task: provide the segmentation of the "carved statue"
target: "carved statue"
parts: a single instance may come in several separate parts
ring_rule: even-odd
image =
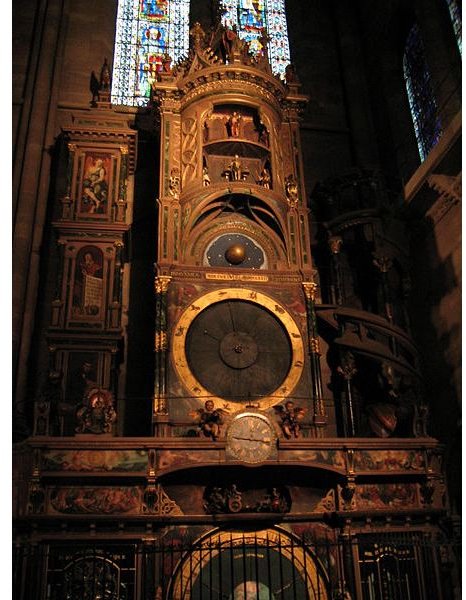
[[[227,505],[229,512],[233,513],[237,513],[241,511],[243,507],[242,496],[241,492],[236,488],[238,487],[233,483],[226,493],[227,497]]]
[[[289,494],[285,488],[280,489],[276,487],[272,487],[265,496],[264,500],[258,503],[256,510],[258,512],[286,513],[290,511],[290,503]]]
[[[257,181],[257,184],[267,189],[271,189],[271,175],[269,170],[264,166]]]
[[[293,435],[297,439],[300,435],[300,422],[303,418],[306,410],[300,407],[295,407],[293,401],[289,400],[285,404],[274,407],[276,414],[280,416],[281,422],[281,428],[286,439],[290,439]]]
[[[285,190],[288,201],[290,207],[296,207],[298,203],[298,187],[295,179],[292,173],[285,179]]]
[[[238,181],[242,179],[242,165],[239,159],[238,155],[235,155],[229,166],[231,175],[231,179],[235,181]]]
[[[171,56],[167,53],[165,53],[162,58],[162,72],[166,74],[172,74],[172,69],[171,64],[172,60]]]
[[[256,513],[262,512],[269,513],[286,513],[290,511],[291,507],[291,497],[288,489],[283,486],[277,487],[271,487],[266,490],[266,493],[259,496],[259,490],[251,489],[243,493],[239,490],[236,484],[232,484],[227,487],[222,487],[217,485],[206,487],[203,498],[203,508],[207,514],[251,512]]]
[[[99,87],[101,91],[109,91],[111,86],[111,75],[109,66],[106,57],[101,69]]]
[[[226,496],[224,492],[221,487],[214,486],[210,492],[206,496],[204,504],[204,509],[207,513],[211,514],[225,512],[226,508]]]
[[[258,142],[263,144],[267,146],[269,145],[269,133],[267,128],[258,114],[254,113],[253,117],[254,127],[257,132],[258,136]]]
[[[238,155],[235,155],[230,163],[222,173],[222,177],[223,176],[229,181],[245,181],[250,172],[249,169],[245,168],[242,164],[240,160]]]
[[[211,181],[210,176],[209,176],[207,167],[203,167],[203,171],[202,180],[203,186],[206,187],[210,185],[211,183]]]
[[[231,28],[225,28],[222,38],[223,53],[225,58],[225,63],[227,59],[231,62],[233,59],[233,55],[240,51],[240,41],[237,30],[236,25]]]
[[[240,122],[242,119],[241,115],[235,110],[226,121],[226,125],[227,133],[228,137],[239,137],[239,133]]]
[[[76,433],[92,433],[97,434],[110,433],[113,424],[116,420],[117,416],[113,406],[113,396],[110,391],[99,388],[93,388],[86,394],[84,402],[78,409],[76,415],[77,422]]]
[[[285,69],[285,81],[287,85],[294,84],[299,84],[299,80],[296,73],[295,68],[293,64],[289,64]]]
[[[206,35],[204,31],[199,22],[196,22],[190,30],[190,35],[192,39],[194,49],[197,50],[203,47],[205,41]]]

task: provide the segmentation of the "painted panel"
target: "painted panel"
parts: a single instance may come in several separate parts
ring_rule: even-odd
[[[137,472],[146,471],[148,460],[147,450],[66,450],[47,450],[42,453],[42,469],[45,471],[65,471],[88,472]]]

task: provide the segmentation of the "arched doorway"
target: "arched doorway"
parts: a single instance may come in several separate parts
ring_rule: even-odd
[[[167,600],[295,600],[328,600],[327,576],[321,564],[309,548],[305,549],[299,541],[287,532],[278,528],[270,528],[262,530],[248,532],[242,531],[216,531],[198,540],[189,551],[181,559],[174,573],[167,595]]]

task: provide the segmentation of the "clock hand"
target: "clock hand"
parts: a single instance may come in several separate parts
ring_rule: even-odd
[[[209,333],[207,329],[204,329],[204,335],[206,335],[210,337],[216,341],[220,342],[221,340],[218,338],[217,338],[210,333]]]
[[[232,303],[228,302],[228,306],[230,315],[231,322],[232,324],[233,332],[236,332],[236,329],[234,320],[232,311],[231,304]]]
[[[247,437],[237,436],[233,436],[232,435],[233,439],[244,441],[253,441],[265,443],[269,443],[271,441],[270,438],[256,438],[251,436]]]

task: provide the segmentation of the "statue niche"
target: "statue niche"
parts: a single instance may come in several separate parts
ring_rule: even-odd
[[[215,106],[207,114],[202,124],[203,154],[203,186],[223,182],[241,182],[258,185],[268,189],[273,189],[273,176],[271,166],[271,155],[269,147],[269,130],[259,109],[233,104],[223,104]]]

